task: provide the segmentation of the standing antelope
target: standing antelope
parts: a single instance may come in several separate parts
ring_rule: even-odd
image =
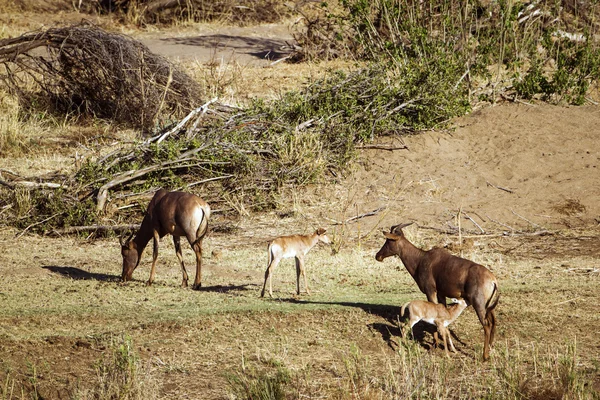
[[[188,287],[188,276],[184,264],[181,250],[180,237],[185,236],[196,254],[196,275],[192,289],[199,289],[201,285],[201,271],[202,241],[208,229],[208,221],[211,211],[209,205],[201,198],[193,194],[182,192],[169,192],[161,188],[151,199],[139,230],[135,236],[131,235],[124,243],[120,237],[121,251],[123,259],[122,281],[130,280],[135,269],[139,264],[142,253],[149,241],[153,238],[153,258],[150,276],[147,285],[151,285],[154,281],[156,260],[158,255],[159,239],[170,233],[174,242],[176,254],[181,266],[183,276],[182,287]]]
[[[390,233],[384,232],[386,239],[385,243],[376,255],[376,260],[381,261],[390,256],[396,255],[400,257],[405,267],[429,301],[435,303],[446,304],[446,297],[459,298],[464,298],[468,304],[472,304],[481,324],[484,330],[484,344],[483,359],[487,360],[489,356],[489,348],[492,344],[494,337],[496,325],[494,310],[499,300],[499,290],[496,278],[487,268],[472,261],[452,255],[442,248],[436,248],[426,251],[417,248],[405,238],[402,229],[412,223],[391,226]]]
[[[419,300],[414,300],[405,304],[401,308],[401,316],[405,315],[405,309],[408,309],[410,317],[409,322],[412,337],[415,338],[412,329],[415,324],[422,320],[437,327],[437,330],[443,338],[446,355],[449,358],[448,345],[448,341],[452,351],[456,354],[456,350],[454,346],[447,327],[458,318],[458,317],[467,306],[467,302],[463,299],[455,300],[454,303],[446,307],[446,304],[438,304],[427,301]]]
[[[330,240],[326,234],[326,230],[322,228],[318,228],[313,234],[307,235],[295,235],[278,237],[270,242],[268,246],[268,266],[265,275],[264,285],[260,297],[264,297],[267,280],[269,280],[269,295],[273,298],[272,289],[272,269],[277,266],[281,259],[295,257],[297,281],[297,294],[300,295],[300,274],[302,274],[307,294],[310,294],[309,288],[307,282],[304,266],[304,256],[320,241],[329,245]]]

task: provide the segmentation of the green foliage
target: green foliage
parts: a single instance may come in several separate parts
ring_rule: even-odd
[[[579,8],[565,10],[559,3],[522,3],[503,0],[486,4],[471,1],[466,3],[438,0],[424,3],[400,0],[341,0],[342,9],[324,6],[321,17],[311,21],[306,32],[298,38],[308,55],[328,58],[340,56],[373,60],[386,60],[391,63],[409,66],[416,63],[428,74],[435,74],[441,69],[444,73],[438,81],[451,85],[471,85],[471,80],[488,81],[492,78],[491,70],[495,69],[496,84],[503,79],[502,70],[512,71],[515,82],[514,89],[518,95],[527,98],[540,97],[544,100],[557,103],[582,104],[591,83],[599,78],[600,49],[592,34],[597,30],[595,18],[599,5],[595,2]],[[324,30],[330,32],[329,40],[322,40]],[[467,79],[457,81],[463,72],[467,74]],[[342,40],[334,40],[332,36],[340,36]]]
[[[63,227],[89,225],[99,222],[98,215],[92,211],[95,205],[92,197],[80,200],[71,196],[65,189],[23,188],[6,191],[7,202],[13,204],[14,210],[12,221],[12,225],[20,229],[30,229],[36,232],[45,233],[57,227]]]
[[[593,44],[589,37],[585,36],[583,44],[566,39],[554,40],[546,40],[542,42],[545,50],[549,54],[555,54],[555,65],[553,69],[544,67],[539,59],[535,59],[525,75],[521,78],[516,74],[517,81],[514,86],[517,93],[526,98],[533,98],[540,95],[544,101],[563,102],[578,105],[585,103],[585,97],[592,82],[598,79],[600,75],[600,49]]]

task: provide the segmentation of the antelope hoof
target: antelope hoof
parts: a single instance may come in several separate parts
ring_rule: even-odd
[[[202,284],[200,283],[196,283],[192,286],[192,290],[201,290]]]
[[[188,282],[187,280],[183,280],[181,286],[183,288],[187,288],[188,286]]]
[[[145,286],[149,286],[148,287],[152,285],[152,281],[148,280],[145,285]]]

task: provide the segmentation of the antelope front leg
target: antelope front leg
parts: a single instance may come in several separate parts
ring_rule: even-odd
[[[150,275],[149,280],[148,280],[146,285],[148,286],[152,285],[153,282],[155,277],[155,268],[158,255],[159,246],[159,242],[160,238],[158,233],[155,229],[154,233],[153,248],[153,258]]]
[[[438,326],[438,330],[439,330],[441,335],[443,339],[444,344],[444,348],[447,359],[448,358],[450,357],[449,354],[447,339],[451,340],[449,337],[449,333],[446,327],[440,326]]]
[[[202,257],[202,239],[198,239],[192,246],[196,256],[196,274],[193,286],[192,287],[193,290],[199,290],[202,285],[201,281],[202,281],[201,271]]]
[[[176,254],[181,266],[183,277],[181,287],[184,288],[188,286],[188,275],[185,267],[184,264],[180,242],[180,237],[178,236],[173,236],[173,241],[175,248]]]
[[[457,351],[452,341],[452,339],[449,330],[448,331],[448,340],[450,348],[450,349],[453,353],[457,353]]]
[[[307,282],[307,280],[304,265],[304,259],[302,258],[297,258],[297,268],[299,268],[300,272],[302,275],[304,281],[304,285],[306,290],[307,295],[310,295],[310,291]],[[300,293],[299,281],[299,277],[298,275],[297,285],[298,284],[297,290],[298,296]]]

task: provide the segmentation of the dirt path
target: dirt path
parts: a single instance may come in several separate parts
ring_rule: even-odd
[[[161,33],[147,34],[138,39],[152,51],[170,58],[188,61],[194,60],[200,63],[216,62],[226,64],[234,61],[244,65],[256,67],[263,67],[289,54],[293,40],[287,24],[270,24],[250,27],[207,26],[201,25],[197,31],[180,34],[167,34]]]

